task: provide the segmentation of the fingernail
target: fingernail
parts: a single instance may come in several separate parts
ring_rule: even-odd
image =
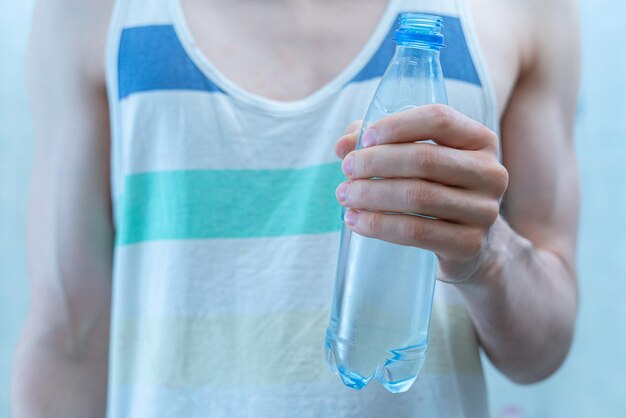
[[[337,199],[341,202],[345,202],[347,200],[348,194],[347,195],[348,187],[348,182],[343,182],[337,187],[336,191],[336,195]]]
[[[345,213],[344,219],[347,224],[351,226],[353,226],[357,223],[358,217],[358,213],[354,211],[351,210]]]
[[[367,147],[371,146],[376,145],[377,141],[378,140],[376,131],[372,128],[368,128],[364,133],[361,140],[363,147]]]
[[[342,164],[342,169],[346,177],[351,177],[353,173],[353,157],[349,154],[344,160]]]

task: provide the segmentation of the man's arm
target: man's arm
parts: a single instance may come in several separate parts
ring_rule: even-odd
[[[555,0],[544,4],[536,0],[534,13],[543,17],[536,21],[535,53],[525,67],[513,94],[502,123],[502,139],[505,170],[497,162],[497,137],[485,127],[444,106],[427,106],[410,110],[382,119],[364,132],[363,143],[376,145],[353,151],[357,133],[351,132],[337,141],[337,154],[344,159],[344,173],[351,180],[339,186],[337,196],[341,204],[352,209],[345,216],[347,225],[359,234],[405,245],[412,245],[437,252],[440,263],[441,279],[454,283],[463,295],[482,344],[494,364],[511,379],[521,383],[535,382],[548,376],[560,366],[571,346],[577,306],[577,287],[575,269],[575,253],[578,213],[578,184],[572,133],[577,95],[579,64],[577,14],[572,0]],[[402,215],[393,215],[388,213],[423,213],[437,219]],[[503,214],[499,216],[500,201],[509,180],[509,187],[503,202]],[[413,141],[434,139],[438,146]],[[368,180],[378,176],[385,180]]]
[[[546,377],[556,370],[567,355],[573,335],[578,299],[575,259],[579,204],[578,176],[573,137],[573,130],[579,82],[579,28],[576,2],[570,0],[532,1],[533,15],[543,17],[534,21],[534,53],[523,72],[513,93],[502,122],[502,146],[504,163],[509,173],[509,186],[503,202],[503,214],[493,228],[488,252],[477,280],[458,286],[465,296],[482,344],[495,366],[519,383],[532,383]]]
[[[104,417],[106,408],[110,301],[113,236],[109,192],[109,141],[108,114],[102,66],[103,48],[109,10],[106,1],[95,7],[78,1],[64,0],[40,1],[35,11],[29,56],[29,82],[36,137],[36,147],[29,210],[29,272],[31,284],[31,307],[18,348],[12,382],[12,408],[15,417]]]

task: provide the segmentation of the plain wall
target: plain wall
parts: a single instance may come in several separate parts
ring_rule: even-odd
[[[27,102],[25,82],[25,52],[33,0],[0,0],[0,417],[9,417],[9,377],[15,346],[26,316],[28,305],[28,291],[26,267],[26,202],[33,141],[30,115]]]
[[[494,418],[557,417],[577,418],[598,417],[626,417],[626,255],[626,184],[626,104],[622,98],[626,92],[626,52],[623,47],[626,31],[626,3],[619,0],[581,0],[584,52],[582,89],[576,133],[582,188],[582,210],[578,265],[580,278],[581,304],[576,336],[571,353],[562,369],[546,382],[528,387],[513,385],[486,363],[486,372]],[[12,1],[0,0],[0,416],[9,416],[8,382],[15,345],[26,314],[28,299],[25,247],[25,209],[32,150],[32,131],[27,103],[24,71],[26,42],[33,0]]]

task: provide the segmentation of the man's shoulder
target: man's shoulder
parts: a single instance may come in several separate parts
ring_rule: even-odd
[[[35,10],[35,18],[39,17],[41,21],[46,22],[59,28],[63,28],[70,29],[79,27],[88,29],[90,27],[98,28],[104,20],[106,22],[110,18],[115,0],[37,0]]]
[[[518,47],[522,72],[536,66],[542,67],[547,57],[554,52],[555,48],[574,48],[577,43],[569,41],[578,36],[578,0],[506,0],[502,3],[495,0],[481,0],[490,3],[500,3],[498,9],[502,14],[502,21],[496,23],[502,31],[510,31],[515,42]],[[499,18],[494,13],[490,15],[495,19]]]
[[[554,28],[558,29],[564,26],[576,24],[578,16],[578,0],[512,0],[519,4],[525,13],[525,17],[528,21],[530,28],[540,29],[535,33],[543,34],[550,33]]]
[[[526,0],[527,16],[530,19],[529,24],[529,29],[534,48],[539,58],[545,61],[546,57],[554,55],[557,49],[562,50],[569,50],[574,52],[578,49],[579,23],[578,0]]]
[[[81,67],[81,71],[85,71],[97,78],[103,78],[104,51],[109,23],[113,11],[114,0],[38,0],[35,8],[32,27],[30,52],[35,58],[40,57],[48,64],[53,65],[58,61],[67,64]]]

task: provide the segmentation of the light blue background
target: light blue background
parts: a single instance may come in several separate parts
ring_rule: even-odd
[[[562,369],[544,383],[526,387],[511,384],[490,366],[486,366],[493,418],[550,418],[626,417],[626,220],[626,102],[622,99],[626,91],[626,3],[619,0],[581,0],[584,56],[583,79],[576,135],[582,186],[582,211],[578,266],[580,278],[581,304],[576,336],[571,354]],[[8,384],[13,354],[20,329],[24,322],[28,301],[28,292],[25,255],[25,208],[32,149],[32,132],[26,97],[24,65],[26,44],[32,0],[0,0],[0,417],[9,417]]]
[[[28,305],[28,292],[26,268],[26,227],[25,223],[26,200],[32,149],[32,131],[26,95],[24,62],[30,15],[32,11],[32,0],[22,0],[21,4],[13,0],[0,0],[0,417],[9,417],[9,375],[13,356],[19,333],[25,319]]]

